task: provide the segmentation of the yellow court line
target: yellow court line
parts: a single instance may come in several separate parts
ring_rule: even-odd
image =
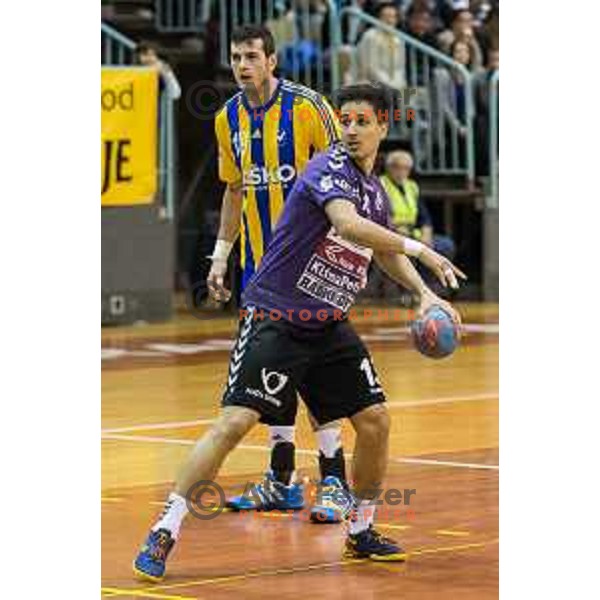
[[[212,584],[226,583],[253,578],[277,575],[300,573],[330,567],[348,566],[356,563],[364,564],[369,561],[359,560],[343,560],[329,563],[323,563],[301,567],[296,567],[266,571],[261,571],[249,572],[244,574],[192,581],[173,584],[155,586],[152,588],[140,588],[140,592],[156,590],[166,590],[185,587],[194,587]],[[413,556],[446,552],[451,552],[470,549],[479,548],[499,542],[497,538],[492,540],[476,543],[442,547],[426,547],[407,552],[407,558],[409,559]],[[406,563],[398,563],[399,567]]]
[[[412,526],[408,525],[394,525],[382,523],[376,523],[376,528],[388,529],[405,530],[410,528]]]
[[[363,563],[365,560],[345,560],[341,561],[281,569],[276,569],[268,571],[255,571],[237,575],[217,577],[218,578],[198,580],[185,583],[181,583],[155,586],[151,588],[141,588],[140,591],[153,590],[159,589],[164,590],[185,587],[192,587],[212,584],[229,583],[234,581],[267,576],[290,574],[305,572],[336,566],[342,566],[357,563]]]
[[[101,499],[102,502],[124,502],[125,500],[124,498],[110,497],[102,496]]]
[[[498,538],[482,542],[459,545],[446,547],[432,548],[426,547],[409,552],[409,556],[421,555],[428,554],[435,554],[445,552],[451,552],[475,548],[478,548],[494,544],[499,542]]]
[[[466,531],[446,530],[444,530],[440,529],[435,532],[436,534],[441,536],[458,537],[466,537],[470,535],[470,532]]]
[[[197,596],[177,596],[161,594],[162,593],[156,593],[152,590],[116,588],[108,587],[102,587],[101,591],[106,597],[123,596],[136,596],[148,598],[152,598],[158,600],[198,600]]]

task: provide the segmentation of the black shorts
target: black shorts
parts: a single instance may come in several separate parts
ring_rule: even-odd
[[[342,418],[348,418],[374,404],[385,402],[385,397],[367,349],[348,321],[336,321],[317,331],[303,329],[284,320],[272,321],[265,310],[264,319],[255,319],[256,310],[249,309],[249,314],[241,324],[236,344],[231,355],[227,385],[222,401],[223,406],[244,406],[260,412],[262,422],[268,425],[294,425],[297,409],[297,392],[301,395],[309,410],[320,425]]]

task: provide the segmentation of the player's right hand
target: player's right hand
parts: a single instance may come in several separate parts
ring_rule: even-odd
[[[213,259],[211,268],[207,280],[207,285],[210,297],[215,300],[221,302],[226,302],[231,298],[231,294],[230,290],[226,289],[224,285],[224,280],[227,270],[227,260]]]
[[[436,275],[438,279],[445,287],[449,286],[454,289],[458,289],[459,286],[457,276],[466,280],[467,276],[450,261],[446,258],[428,247],[426,245],[419,256],[419,261]]]

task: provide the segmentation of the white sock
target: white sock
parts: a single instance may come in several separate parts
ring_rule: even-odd
[[[156,531],[159,529],[166,529],[171,532],[172,538],[177,539],[182,522],[185,516],[189,513],[185,497],[179,495],[174,492],[170,492],[161,517],[151,530]]]
[[[348,523],[349,529],[349,533],[353,535],[357,534],[369,528],[372,524],[374,519],[376,507],[374,504],[371,504],[372,500],[362,500],[355,512],[355,517],[349,519]]]
[[[320,450],[326,458],[333,458],[338,450],[341,446],[341,431],[340,427],[330,427],[316,430],[316,434]]]
[[[295,426],[270,426],[269,429],[269,438],[270,448],[273,448],[277,443],[281,442],[285,442],[294,443]]]

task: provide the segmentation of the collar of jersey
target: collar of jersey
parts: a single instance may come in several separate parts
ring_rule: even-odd
[[[273,94],[269,100],[262,106],[252,107],[249,104],[246,94],[242,93],[241,97],[243,105],[249,114],[252,114],[256,112],[266,112],[276,101],[280,93],[282,84],[282,79],[279,79],[277,85]]]

